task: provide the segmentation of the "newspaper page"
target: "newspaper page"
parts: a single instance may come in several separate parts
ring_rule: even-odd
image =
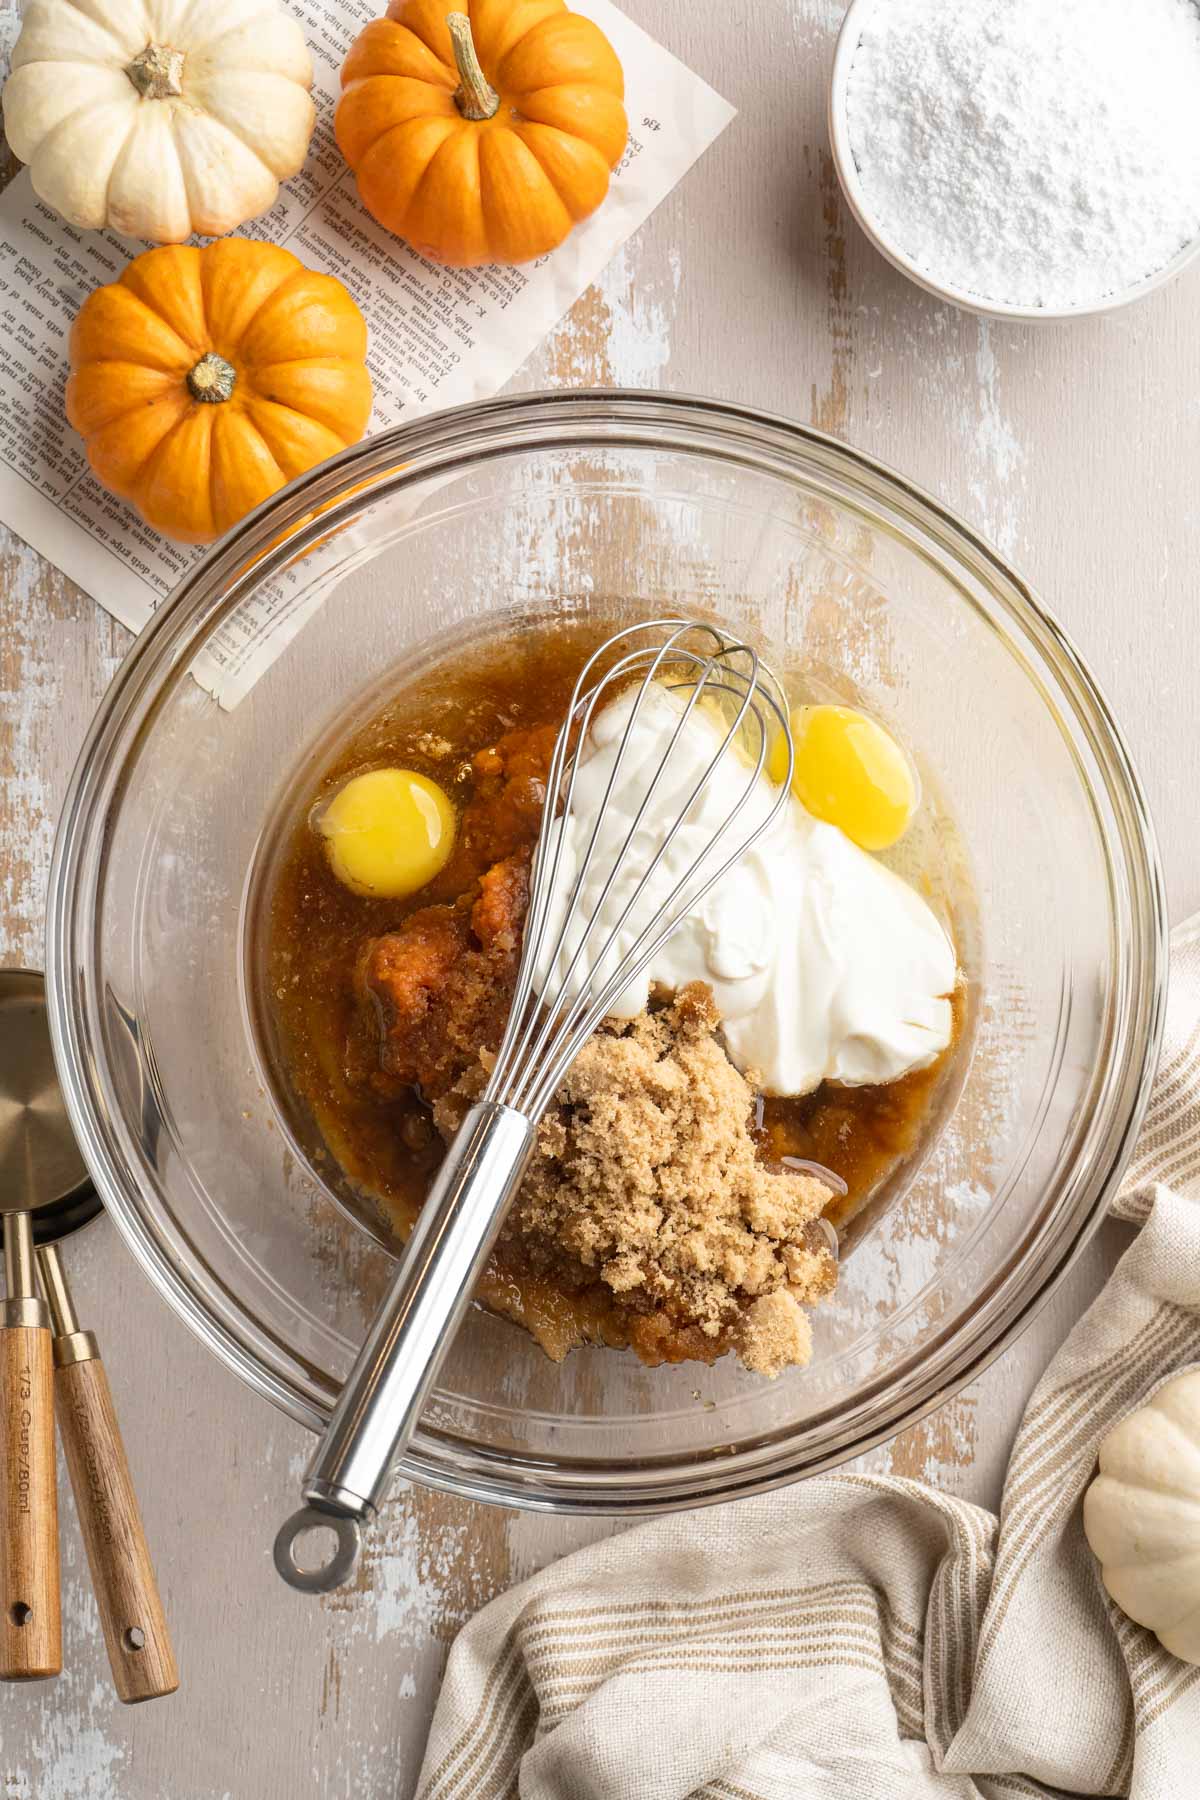
[[[332,124],[340,67],[353,38],[381,8],[381,0],[293,0],[313,56],[318,120],[305,168],[285,188],[272,212],[242,228],[242,234],[283,244],[308,265],[341,278],[367,318],[375,402],[369,432],[496,393],[734,116],[732,107],[607,0],[572,0],[605,31],[624,67],[630,140],[605,202],[559,249],[531,266],[455,270],[435,267],[377,224],[357,200],[354,178],[337,149]],[[35,196],[25,171],[0,196],[0,518],[133,631],[139,631],[203,552],[165,540],[96,481],[64,412],[68,335],[75,313],[93,287],[115,280],[144,244],[69,226]],[[281,649],[301,621],[289,610],[283,630],[271,628],[283,591],[265,592],[255,617],[212,646],[209,688],[225,705],[234,704]]]

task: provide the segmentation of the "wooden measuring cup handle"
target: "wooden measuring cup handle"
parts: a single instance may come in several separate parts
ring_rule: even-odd
[[[57,1676],[62,1666],[59,1556],[53,1398],[52,1336],[46,1325],[9,1323],[0,1330],[0,1428],[4,1435],[0,1486],[0,1677],[9,1681]],[[10,1300],[3,1310],[11,1317],[24,1305],[37,1309],[41,1302]]]
[[[87,1340],[84,1359],[60,1363],[56,1375],[58,1417],[114,1681],[119,1698],[128,1704],[167,1695],[178,1688],[179,1676],[105,1370],[90,1333],[78,1333],[68,1341]]]

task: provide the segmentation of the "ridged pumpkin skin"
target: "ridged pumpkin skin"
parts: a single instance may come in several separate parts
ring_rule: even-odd
[[[1100,1472],[1085,1494],[1083,1518],[1086,1537],[1100,1563],[1103,1582],[1111,1597],[1131,1619],[1155,1632],[1164,1648],[1185,1662],[1200,1665],[1200,1370],[1174,1377],[1109,1433],[1099,1449]]]
[[[455,51],[447,21],[456,0],[393,0],[386,18],[369,23],[350,50],[342,71],[343,91],[334,117],[337,142],[356,175],[362,201],[378,221],[434,262],[463,267],[530,261],[550,251],[601,204],[628,136],[622,67],[601,29],[557,0],[462,0],[483,75],[500,100],[494,116],[481,120],[464,117]]]
[[[28,0],[2,99],[9,147],[30,166],[32,185],[40,196],[80,229],[104,228],[159,243],[225,234],[274,205],[280,184],[302,168],[315,122],[311,59],[301,26],[281,0]]]
[[[148,523],[175,540],[204,543],[219,535],[287,482],[360,438],[370,415],[373,390],[364,364],[368,338],[362,314],[338,280],[309,270],[290,252],[266,243],[232,239],[204,247],[176,246],[153,249],[134,259],[118,281],[92,292],[75,319],[69,344],[72,373],[66,389],[66,415],[83,438],[90,465],[103,485],[134,504]]]

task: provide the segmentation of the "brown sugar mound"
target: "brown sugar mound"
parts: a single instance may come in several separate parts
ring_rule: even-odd
[[[769,1377],[810,1358],[811,1334],[804,1310],[833,1289],[837,1269],[820,1218],[831,1191],[814,1177],[772,1169],[758,1158],[752,1127],[753,1090],[729,1060],[716,1035],[721,1020],[708,987],[693,983],[669,1004],[625,1024],[611,1021],[584,1047],[540,1126],[534,1158],[504,1228],[498,1253],[502,1266],[546,1280],[560,1292],[606,1299],[604,1341],[629,1343],[647,1363],[716,1357],[734,1348],[747,1368]],[[442,1135],[450,1136],[487,1077],[485,1056],[433,1108]]]

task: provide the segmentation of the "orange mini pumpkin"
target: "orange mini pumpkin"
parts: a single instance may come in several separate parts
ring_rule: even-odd
[[[290,480],[360,438],[370,415],[373,389],[364,364],[368,336],[362,315],[339,280],[307,269],[292,253],[267,243],[232,238],[203,247],[175,246],[152,249],[135,258],[117,281],[90,294],[71,331],[66,415],[83,438],[91,467],[105,487],[134,503],[148,523],[173,539],[200,543],[214,538]]]
[[[467,0],[467,10],[455,12],[445,0],[393,0],[387,16],[366,26],[347,55],[335,121],[336,140],[356,176],[361,199],[377,220],[435,262],[460,266],[526,262],[553,249],[602,202],[628,137],[622,68],[605,35],[590,19],[569,12],[563,0]]]

